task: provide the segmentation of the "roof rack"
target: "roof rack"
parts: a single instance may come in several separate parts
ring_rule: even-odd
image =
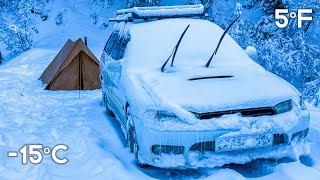
[[[172,18],[185,17],[191,17],[204,16],[205,14],[205,9],[203,5],[202,4],[198,4],[196,5],[192,5],[170,6],[166,6],[144,7],[135,7],[127,9],[118,10],[117,13],[117,17],[113,18],[109,18],[109,22],[126,22],[140,19],[144,20],[153,19]]]

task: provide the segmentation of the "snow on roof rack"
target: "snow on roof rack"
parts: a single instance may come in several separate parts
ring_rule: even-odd
[[[165,18],[189,17],[202,16],[206,15],[205,14],[205,10],[203,5],[202,4],[198,4],[196,5],[192,5],[170,6],[166,6],[144,7],[135,7],[127,9],[118,10],[117,13],[117,17],[113,18],[109,18],[110,23],[111,22],[123,22],[132,21],[136,19],[145,19],[143,20],[158,18],[158,19]]]

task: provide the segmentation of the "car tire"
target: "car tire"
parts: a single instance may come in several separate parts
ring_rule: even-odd
[[[108,115],[112,117],[116,117],[115,116],[112,110],[109,108],[108,99],[105,93],[103,91],[103,96],[102,94],[103,98],[103,105],[105,108],[107,116]]]
[[[137,166],[143,168],[149,166],[146,164],[140,163],[138,153],[139,155],[139,147],[136,136],[136,132],[134,127],[132,118],[131,114],[131,110],[129,106],[128,105],[126,112],[126,116],[128,131],[127,129],[128,134],[127,141],[128,147],[129,147],[131,152],[134,153],[135,157],[135,161]]]

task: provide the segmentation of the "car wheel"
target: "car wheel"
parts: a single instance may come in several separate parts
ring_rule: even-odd
[[[128,134],[127,141],[128,147],[129,147],[131,152],[134,153],[135,157],[135,159],[137,166],[142,167],[146,167],[149,165],[141,163],[140,163],[138,155],[139,153],[139,147],[136,136],[136,132],[134,127],[132,118],[131,114],[131,110],[130,107],[127,107],[126,116],[128,131],[127,129]]]
[[[103,93],[103,106],[105,107],[106,113],[106,114],[110,116],[115,117],[113,112],[112,111],[109,107],[108,101],[107,97],[105,93]]]

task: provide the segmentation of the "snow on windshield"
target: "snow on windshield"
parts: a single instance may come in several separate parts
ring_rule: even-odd
[[[149,69],[146,67],[155,68],[159,68],[170,55],[180,36],[184,29],[190,24],[190,27],[183,38],[176,56],[175,61],[176,66],[190,65],[195,66],[203,66],[208,60],[210,56],[216,47],[219,40],[223,32],[223,30],[215,24],[205,20],[193,19],[169,19],[150,22],[133,24],[130,30],[131,40],[128,45],[126,56],[130,65],[134,66],[135,70],[136,68]],[[218,53],[214,58],[212,64],[217,65],[242,65],[255,64],[236,43],[228,34],[222,43]]]

